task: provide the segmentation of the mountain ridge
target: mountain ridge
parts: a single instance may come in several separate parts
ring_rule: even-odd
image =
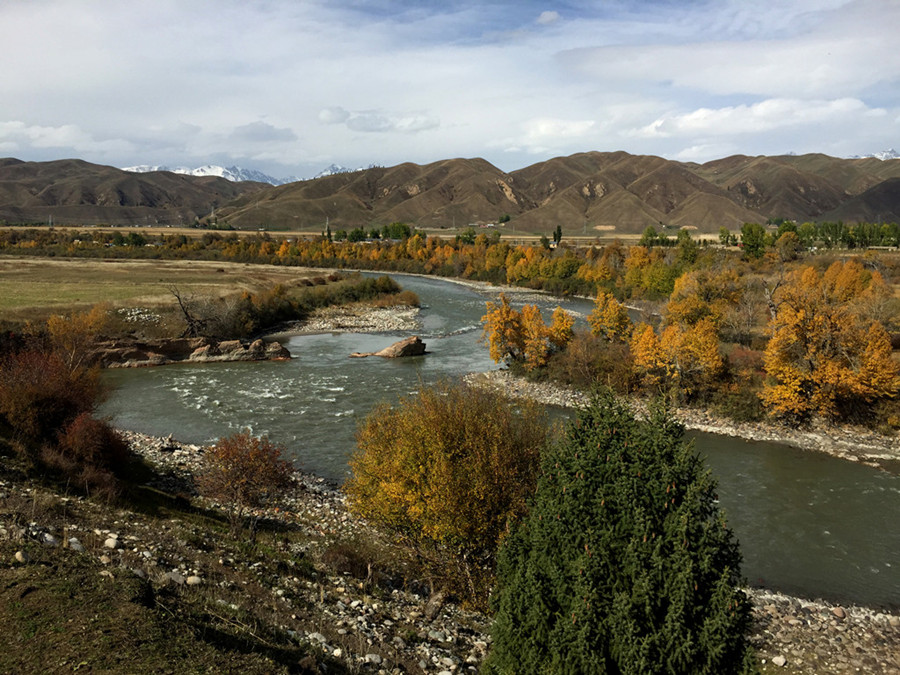
[[[841,159],[821,154],[766,156],[735,155],[700,164],[631,153],[590,151],[544,161],[507,173],[482,158],[452,158],[421,165],[410,162],[345,171],[335,165],[316,178],[274,186],[261,182],[231,182],[223,176],[196,176],[163,171],[134,173],[77,160],[25,162],[11,158],[0,159],[0,218],[10,222],[39,221],[127,224],[227,223],[234,228],[315,231],[372,227],[400,220],[424,228],[448,228],[508,221],[510,231],[545,233],[559,226],[568,233],[636,234],[648,227],[689,229],[716,234],[721,227],[736,230],[745,222],[765,222],[776,219],[861,221],[879,217],[896,221],[900,208],[900,163],[876,158]]]

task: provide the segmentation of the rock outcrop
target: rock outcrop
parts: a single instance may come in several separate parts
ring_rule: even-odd
[[[239,340],[218,341],[207,338],[177,338],[172,339],[138,340],[117,340],[99,343],[95,347],[91,355],[91,362],[105,368],[158,366],[175,363],[192,362],[198,363],[240,361],[282,360],[291,358],[289,351],[278,342],[265,343],[261,338],[247,344]]]
[[[364,353],[356,352],[350,355],[351,358],[364,358],[370,356],[378,356],[386,358],[397,358],[424,355],[426,352],[426,344],[417,336],[411,336],[395,343],[386,348],[376,352],[370,352]]]

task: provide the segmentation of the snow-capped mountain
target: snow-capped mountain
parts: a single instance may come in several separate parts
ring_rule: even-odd
[[[367,167],[349,168],[335,164],[331,164],[330,166],[316,174],[313,178],[314,179],[345,173],[351,173],[368,169],[379,168],[380,165],[372,163]]]
[[[355,170],[335,164],[331,164],[330,166],[316,174],[312,179],[320,178],[343,173],[347,173],[355,171]]]
[[[884,151],[858,156],[854,156],[853,159],[862,158],[876,158],[882,161],[896,159],[900,159],[900,154],[892,148]]]
[[[252,181],[268,183],[272,185],[280,185],[301,180],[297,177],[277,178],[273,177],[260,171],[233,166],[227,168],[215,165],[207,165],[195,168],[142,165],[126,167],[122,170],[137,173],[144,173],[156,171],[169,171],[175,173],[196,176],[218,176],[233,182]]]

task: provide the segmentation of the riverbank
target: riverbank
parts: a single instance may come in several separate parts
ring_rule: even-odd
[[[254,513],[261,518],[260,548],[240,545],[221,530],[226,517],[217,506],[195,496],[193,485],[205,448],[131,432],[122,432],[133,451],[158,470],[149,488],[181,496],[182,510],[155,519],[121,505],[111,508],[76,497],[59,495],[17,477],[0,463],[0,573],[9,588],[31,588],[28,598],[17,601],[23,606],[46,593],[41,571],[46,567],[63,576],[75,561],[111,589],[128,588],[132,580],[141,580],[166,608],[177,602],[199,603],[216,623],[216,630],[243,625],[255,635],[245,636],[248,648],[268,651],[251,637],[262,636],[284,651],[292,647],[308,654],[307,666],[346,668],[350,672],[407,673],[476,673],[491,644],[489,616],[467,611],[428,593],[387,539],[349,511],[343,494],[325,480],[297,471],[293,486],[275,503]],[[900,614],[792,597],[760,589],[747,590],[753,604],[752,642],[767,673],[900,673]],[[28,519],[15,517],[14,506],[30,506]],[[101,664],[83,653],[73,663]],[[13,558],[22,551],[24,563]],[[247,667],[244,672],[266,672]],[[192,630],[179,624],[179,632]]]
[[[837,427],[815,424],[808,428],[797,428],[763,422],[743,423],[717,417],[707,412],[690,408],[676,408],[673,413],[688,429],[740,438],[747,440],[780,443],[808,450],[825,453],[849,461],[859,463],[900,475],[900,438],[881,435],[866,429],[851,427]],[[464,379],[471,384],[488,387],[514,398],[528,398],[544,404],[562,407],[578,407],[587,403],[587,394],[567,387],[545,382],[534,382],[522,377],[517,377],[505,369],[471,374]],[[646,412],[645,401],[634,398],[628,401],[637,414]]]

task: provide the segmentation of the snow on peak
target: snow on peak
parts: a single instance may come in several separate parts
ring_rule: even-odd
[[[226,167],[215,165],[206,165],[195,168],[181,166],[177,167],[142,165],[124,168],[121,170],[137,173],[144,173],[156,171],[170,171],[174,173],[195,176],[217,176],[233,182],[252,181],[268,183],[272,185],[279,185],[300,180],[296,177],[276,178],[257,170],[240,168],[236,166]]]
[[[895,159],[900,159],[900,154],[892,148],[888,149],[888,150],[852,157],[853,159],[864,158],[875,158],[883,161]]]

